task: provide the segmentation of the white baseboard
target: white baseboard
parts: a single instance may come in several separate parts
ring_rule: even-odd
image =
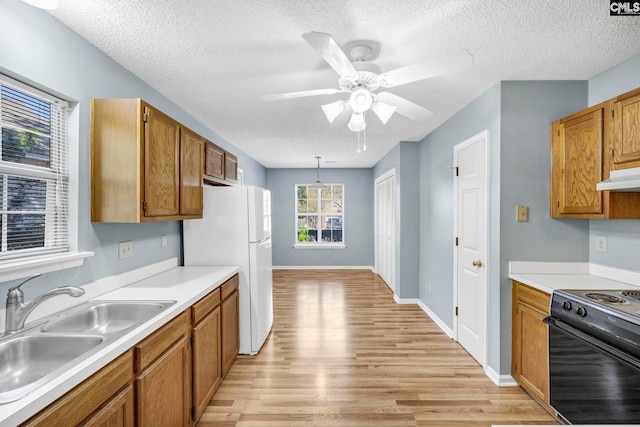
[[[448,336],[453,339],[454,334],[452,330],[420,300],[416,298],[410,299],[402,299],[394,295],[394,300],[399,304],[416,304],[437,324],[443,331]]]
[[[501,375],[495,371],[492,367],[486,365],[485,369],[485,373],[497,386],[504,387],[510,387],[519,385],[515,379],[510,375]]]
[[[340,270],[342,269],[365,270],[369,270],[373,271],[373,267],[369,266],[278,266],[274,265],[271,270],[332,270],[336,269]]]
[[[452,330],[419,299],[402,299],[394,294],[394,301],[399,304],[416,304],[436,323],[449,338],[454,339],[454,334]],[[496,385],[501,387],[518,386],[518,383],[509,375],[499,375],[491,366],[486,366],[484,369],[485,373]]]

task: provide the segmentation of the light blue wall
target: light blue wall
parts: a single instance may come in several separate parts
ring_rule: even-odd
[[[549,181],[550,165],[549,142],[549,122],[584,107],[586,103],[586,82],[503,82],[493,87],[421,141],[420,158],[420,277],[419,298],[452,330],[454,325],[453,276],[453,147],[485,129],[489,130],[489,251],[486,262],[489,269],[487,288],[488,302],[487,336],[488,340],[488,365],[500,374],[508,374],[510,369],[511,283],[508,277],[508,261],[560,260],[587,261],[587,247],[588,225],[586,221],[577,222],[551,220],[549,213]],[[529,205],[529,222],[519,224],[515,220],[515,205]]]
[[[374,181],[395,167],[396,193],[396,218],[397,230],[395,244],[395,293],[401,298],[417,298],[419,281],[419,232],[420,225],[419,186],[419,143],[402,141],[393,148],[373,167]]]
[[[594,263],[630,270],[640,271],[640,220],[618,220],[614,221],[598,220],[590,220],[589,260]],[[589,80],[589,105],[594,105],[612,98],[621,94],[640,87],[640,55],[616,67]],[[599,252],[595,250],[595,236],[607,236],[608,252]]]
[[[521,82],[502,82],[501,104],[500,203],[500,307],[489,307],[491,330],[490,336],[490,349],[500,348],[499,366],[495,350],[490,353],[490,365],[495,368],[500,367],[499,373],[508,374],[510,370],[511,302],[511,281],[508,277],[508,262],[513,261],[588,261],[588,222],[584,220],[559,220],[550,218],[550,174],[551,168],[549,126],[552,121],[573,113],[586,106],[587,81],[519,81]],[[518,205],[529,206],[529,220],[525,222],[516,222],[516,209]],[[495,312],[500,314],[499,330],[495,322]]]
[[[267,174],[267,187],[272,193],[272,226],[273,266],[309,266],[313,267],[324,266],[353,266],[369,268],[373,266],[373,248],[374,244],[373,227],[374,208],[373,199],[373,176],[372,169],[320,169],[320,179],[325,184],[345,184],[345,196],[344,239],[347,247],[343,249],[294,249],[296,224],[295,211],[295,184],[310,184],[316,181],[316,169],[268,169]]]
[[[114,97],[142,98],[192,129],[238,155],[240,167],[244,169],[246,183],[265,187],[266,183],[266,169],[193,118],[166,98],[45,12],[16,0],[7,0],[0,4],[0,72],[40,87],[75,102],[79,120],[79,160],[79,215],[78,248],[84,251],[94,251],[97,255],[87,259],[82,267],[69,271],[50,273],[29,283],[25,288],[25,297],[29,299],[47,289],[63,284],[82,284],[174,257],[181,257],[180,221],[140,224],[91,224],[90,219],[90,99],[96,97]],[[133,240],[133,258],[117,261],[117,242],[125,240]],[[168,236],[168,248],[160,249],[160,235]],[[5,294],[10,283],[0,284],[0,297]]]

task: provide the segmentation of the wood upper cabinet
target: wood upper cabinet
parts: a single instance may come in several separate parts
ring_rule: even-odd
[[[180,167],[180,215],[185,216],[202,216],[203,208],[202,167],[204,155],[203,148],[205,144],[205,140],[197,134],[185,128],[181,128],[181,134]]]
[[[225,155],[225,180],[236,183],[238,179],[237,167],[238,163],[236,156],[230,153],[226,152]]]
[[[228,152],[210,141],[206,141],[205,146],[205,156],[204,179],[205,182],[212,185],[232,185],[237,183],[237,168],[238,162],[236,156]]]
[[[513,280],[512,297],[512,360],[511,373],[513,378],[532,396],[549,409],[548,350],[548,327],[541,320],[548,315],[550,295]]]
[[[552,212],[557,215],[574,214],[603,214],[603,199],[602,192],[596,191],[596,184],[602,180],[603,174],[602,162],[603,148],[603,119],[604,105],[599,105],[552,123],[551,128],[551,148],[553,169],[552,184]]]
[[[605,219],[640,219],[640,193],[628,192],[596,191],[597,183],[609,178],[609,173],[613,167],[612,154],[617,151],[612,147],[615,143],[614,130],[617,125],[611,113],[614,102],[609,100],[551,123],[551,171],[550,202],[551,218]]]
[[[165,114],[139,99],[92,99],[91,138],[91,199],[92,203],[91,216],[93,222],[142,222],[202,218],[202,196],[201,181],[203,161],[203,139]]]
[[[613,169],[621,169],[640,166],[640,88],[614,98],[612,110],[613,132]]]

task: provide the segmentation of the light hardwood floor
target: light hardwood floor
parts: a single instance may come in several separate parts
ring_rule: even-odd
[[[387,285],[370,271],[336,270],[275,270],[274,275],[274,325],[270,336],[258,356],[239,356],[197,425],[201,427],[308,426],[487,426],[494,424],[558,424],[519,387],[497,387],[468,353],[444,334],[436,324],[416,305],[397,305]]]

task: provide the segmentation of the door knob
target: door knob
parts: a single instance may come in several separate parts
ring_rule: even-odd
[[[473,261],[472,264],[475,268],[476,267],[480,268],[484,265],[483,264],[481,260],[476,260],[478,261]]]

